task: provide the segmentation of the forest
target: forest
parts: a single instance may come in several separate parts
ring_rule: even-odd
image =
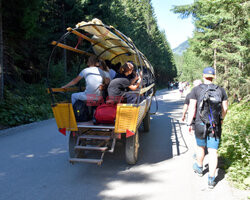
[[[223,124],[222,140],[219,150],[219,154],[224,162],[223,166],[226,170],[230,180],[232,180],[236,186],[242,189],[250,188],[250,164],[249,153],[250,113],[249,114],[250,107],[250,96],[249,92],[250,86],[249,41],[250,37],[249,17],[250,1],[244,0],[218,0],[214,1],[208,0],[198,0],[190,5],[176,6],[171,10],[183,18],[191,16],[194,22],[195,30],[191,39],[189,39],[189,47],[182,56],[175,54],[175,59],[177,68],[179,81],[187,81],[191,82],[196,79],[201,79],[203,66],[212,66],[216,71],[216,81],[215,83],[225,88],[228,95],[230,104],[228,113]]]
[[[89,21],[95,18],[99,18],[105,25],[111,25],[132,39],[137,47],[147,58],[155,69],[156,78],[158,86],[162,86],[177,75],[177,71],[171,49],[167,41],[165,33],[158,28],[156,18],[150,0],[129,0],[125,1],[121,0],[98,0],[94,1],[88,0],[35,0],[31,1],[25,0],[3,0],[1,5],[0,28],[0,41],[1,45],[0,60],[1,64],[0,72],[1,76],[0,93],[0,127],[7,127],[28,123],[45,119],[52,117],[52,113],[48,96],[46,92],[46,78],[48,61],[52,48],[51,42],[60,38],[66,31],[68,27],[75,27],[76,24],[82,21]],[[71,63],[70,55],[65,56],[66,70],[66,79],[70,80],[74,75],[69,67]],[[64,72],[58,71],[58,76],[65,76]],[[58,65],[53,68],[57,70]]]

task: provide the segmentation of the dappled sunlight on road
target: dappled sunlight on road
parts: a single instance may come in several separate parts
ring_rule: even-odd
[[[159,193],[155,197],[162,194],[162,190],[159,186],[159,184],[164,184],[167,180],[167,172],[165,168],[162,164],[155,164],[151,165],[147,164],[142,165],[133,167],[127,170],[122,171],[117,174],[118,179],[108,182],[106,186],[106,190],[100,192],[99,195],[104,199],[146,199],[153,199],[155,193]]]
[[[2,135],[0,142],[1,161],[0,170],[0,185],[8,185],[8,187],[0,187],[0,199],[12,199],[10,198],[27,200],[60,199],[113,200],[135,200],[198,199],[202,199],[211,200],[223,191],[223,196],[228,200],[233,200],[230,188],[226,185],[223,172],[218,170],[219,183],[211,193],[207,188],[207,175],[201,178],[196,176],[192,170],[193,158],[192,160],[193,151],[191,147],[191,136],[187,134],[184,124],[180,120],[183,102],[183,98],[177,98],[177,90],[170,91],[162,90],[157,92],[157,98],[159,106],[158,112],[154,115],[150,116],[151,127],[149,132],[143,132],[139,130],[139,135],[140,145],[137,165],[128,165],[125,160],[125,151],[124,144],[120,141],[116,143],[114,154],[105,153],[103,165],[99,166],[85,163],[78,163],[71,165],[68,161],[68,138],[58,133],[55,120],[49,121],[40,126],[38,122],[33,128],[24,130],[14,134]],[[153,101],[151,109],[155,109],[155,103]]]
[[[43,152],[29,153],[15,153],[10,155],[10,158],[17,159],[35,158],[41,158],[48,157],[53,155],[55,156],[59,154],[63,154],[68,153],[68,151],[65,146],[65,148],[53,148],[47,152]]]
[[[55,155],[63,153],[66,153],[67,151],[67,150],[59,148],[54,148],[52,149],[47,153]]]

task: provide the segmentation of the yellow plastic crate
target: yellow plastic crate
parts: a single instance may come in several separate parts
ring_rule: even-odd
[[[115,128],[115,133],[126,133],[126,130],[129,130],[135,132],[137,127],[138,114],[139,112],[140,106],[138,106],[131,104],[118,104],[117,107],[116,115]]]
[[[77,125],[75,117],[73,110],[72,104],[70,103],[59,103],[57,104],[52,106],[53,113],[58,127],[59,129],[66,128],[67,131],[78,131]]]

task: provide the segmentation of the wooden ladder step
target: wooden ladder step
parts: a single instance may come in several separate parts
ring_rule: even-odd
[[[75,149],[91,150],[93,150],[104,151],[108,149],[108,147],[104,147],[92,146],[81,146],[77,145],[76,147],[75,145]]]
[[[82,139],[90,139],[105,140],[109,140],[112,138],[110,136],[106,136],[92,135],[82,135],[77,138]]]
[[[101,159],[90,159],[76,158],[73,158],[69,159],[69,162],[72,163],[79,162],[92,163],[99,164],[99,165],[104,161]]]

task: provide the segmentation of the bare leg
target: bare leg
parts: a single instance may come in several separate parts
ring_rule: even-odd
[[[197,157],[196,153],[197,155],[197,145],[195,135],[195,128],[192,124],[191,134],[192,140],[191,138],[192,142],[193,151],[196,156]]]
[[[217,151],[216,149],[208,148],[209,158],[209,175],[210,177],[214,177],[215,175],[216,170],[218,162],[218,158]]]
[[[197,146],[196,150],[197,156],[197,163],[199,167],[203,167],[203,162],[205,155],[205,147],[201,146]]]

